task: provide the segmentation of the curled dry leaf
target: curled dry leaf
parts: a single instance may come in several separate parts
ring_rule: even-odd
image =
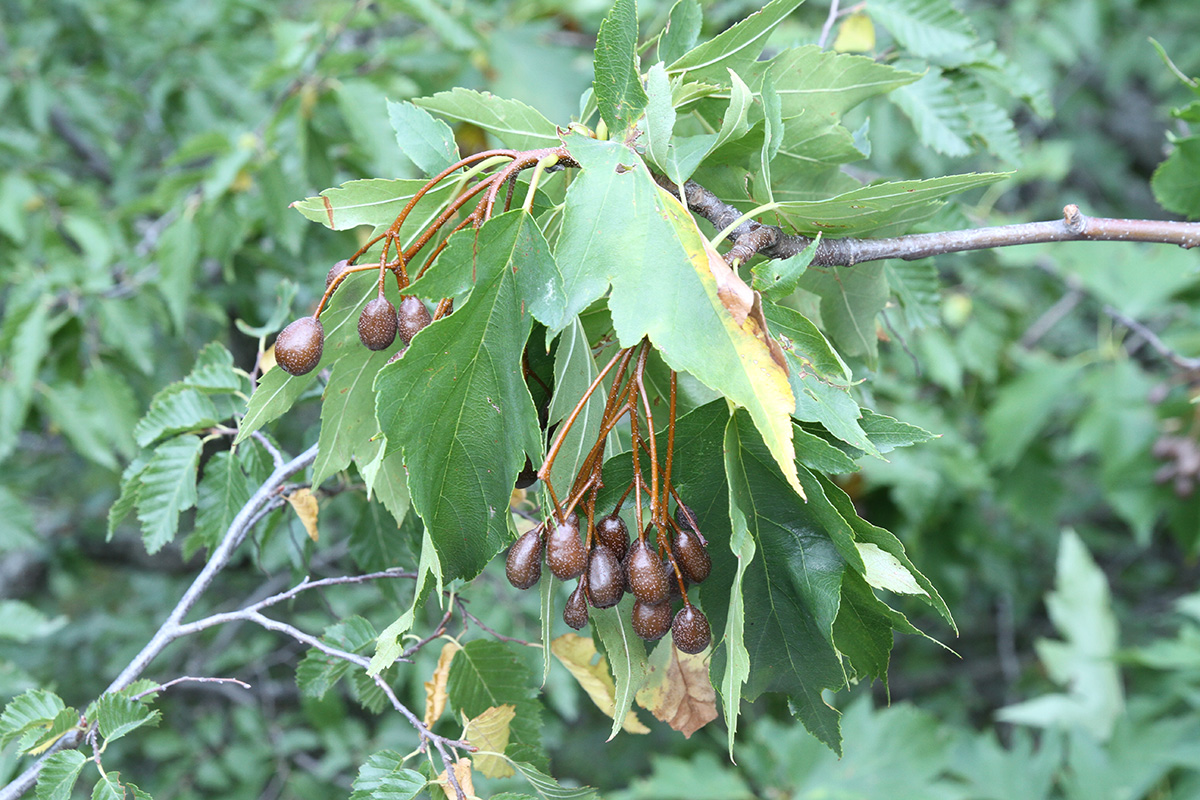
[[[432,726],[441,716],[444,711],[447,700],[447,684],[451,663],[454,656],[462,648],[457,642],[447,641],[442,648],[437,665],[430,680],[424,683],[426,694],[426,704],[423,722],[428,727]]]
[[[649,674],[646,685],[636,695],[637,702],[659,719],[689,738],[697,730],[717,717],[716,694],[709,676],[708,660],[711,648],[695,655],[686,654],[676,648],[670,639],[664,639],[654,650],[648,664]]]
[[[611,718],[615,712],[615,685],[611,676],[606,658],[601,657],[593,664],[597,651],[591,638],[568,633],[551,641],[551,651],[577,680],[598,708]],[[622,723],[622,728],[629,733],[646,734],[651,731],[637,717],[636,713],[630,709]]]
[[[473,785],[471,759],[463,758],[456,761],[454,767],[455,776],[468,800],[480,800],[476,794]],[[443,791],[447,800],[457,800],[457,795],[452,785],[447,778],[447,773],[444,769],[438,776],[436,781]]]
[[[508,746],[511,724],[516,714],[515,706],[510,704],[488,708],[473,719],[465,720],[463,738],[480,750],[474,755],[474,767],[487,778],[498,778],[509,777],[514,774],[514,769],[504,757],[492,753],[503,754]]]
[[[296,512],[311,540],[317,542],[319,536],[317,527],[318,509],[318,500],[309,488],[300,488],[285,497]]]

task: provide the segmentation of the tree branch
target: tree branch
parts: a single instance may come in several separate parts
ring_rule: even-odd
[[[1083,215],[1075,204],[1065,206],[1063,220],[1029,223],[875,239],[843,238],[823,238],[817,247],[812,264],[818,266],[851,266],[863,262],[893,258],[914,260],[947,253],[1038,243],[1066,241],[1132,241],[1172,244],[1188,249],[1200,245],[1200,224],[1172,221],[1094,218]],[[812,243],[813,238],[785,233],[781,228],[749,220],[735,227],[728,236],[733,246],[725,255],[726,262],[744,263],[756,254],[772,259],[785,259],[796,255]],[[695,181],[685,183],[685,195],[689,208],[722,231],[743,214]],[[655,175],[655,179],[667,190],[674,192],[675,188],[666,177]]]

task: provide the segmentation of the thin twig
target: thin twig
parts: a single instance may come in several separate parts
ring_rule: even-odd
[[[252,688],[250,684],[235,678],[202,677],[192,676],[182,676],[134,695],[129,699],[136,701],[150,695],[160,693],[176,685],[187,682],[204,683],[216,683],[221,684],[232,683],[246,689]]]
[[[834,23],[839,14],[839,0],[831,0],[830,9],[821,31],[817,44],[819,48],[824,49],[827,42]]]
[[[1191,358],[1180,355],[1164,343],[1154,332],[1138,321],[1121,312],[1111,305],[1105,305],[1103,309],[1104,313],[1140,336],[1160,355],[1170,363],[1182,370],[1189,371],[1200,371],[1200,357]]]

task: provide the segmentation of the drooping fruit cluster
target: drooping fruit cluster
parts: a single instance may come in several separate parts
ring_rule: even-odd
[[[275,358],[280,367],[293,376],[304,375],[316,368],[320,361],[324,343],[324,331],[318,319],[331,297],[348,276],[357,272],[378,271],[378,294],[362,308],[358,322],[359,338],[364,345],[374,351],[391,348],[398,334],[404,345],[388,362],[398,359],[417,333],[436,319],[452,311],[450,301],[444,298],[433,316],[420,298],[404,294],[411,281],[407,268],[428,244],[437,241],[415,277],[419,278],[444,249],[451,235],[469,226],[477,228],[493,216],[501,187],[514,185],[518,174],[543,162],[577,165],[564,148],[548,148],[523,152],[499,150],[477,153],[460,160],[429,180],[408,202],[385,232],[369,240],[349,258],[339,261],[327,272],[325,293],[313,314],[294,321],[281,332],[275,343]],[[475,176],[474,183],[453,194],[430,224],[415,237],[407,248],[402,247],[401,228],[421,199],[446,179],[465,180]],[[386,274],[394,274],[401,301],[398,310],[384,295]],[[381,242],[378,264],[356,265],[357,260]],[[476,207],[446,233],[442,230],[474,198]],[[503,210],[507,211],[512,198],[511,189],[503,202]],[[531,194],[536,188],[536,179],[530,189]]]
[[[520,537],[507,554],[506,570],[509,582],[520,590],[530,588],[540,579],[542,554],[551,573],[560,581],[579,579],[562,612],[565,623],[578,630],[588,623],[588,606],[600,609],[616,606],[627,592],[634,595],[631,619],[633,629],[643,640],[654,641],[671,631],[675,647],[687,653],[700,653],[711,643],[711,630],[705,614],[688,600],[687,587],[707,579],[712,563],[694,513],[682,503],[671,484],[677,380],[672,372],[666,456],[662,470],[659,466],[659,448],[653,434],[646,443],[638,433],[641,423],[654,430],[650,406],[642,396],[643,374],[649,347],[643,342],[631,369],[635,347],[621,351],[616,355],[562,426],[539,473],[556,508],[551,517]],[[567,501],[561,505],[548,474],[566,433],[605,374],[616,369],[595,445],[582,463]],[[602,456],[606,437],[626,415],[630,423],[634,477],[612,513],[597,517],[596,501],[601,484]],[[639,534],[632,541],[621,508],[631,495]],[[648,485],[641,468],[644,457],[649,456],[650,480]],[[643,495],[649,500],[649,521],[643,519]],[[676,507],[673,517],[665,512],[672,498]],[[673,602],[677,598],[683,603],[676,611]]]

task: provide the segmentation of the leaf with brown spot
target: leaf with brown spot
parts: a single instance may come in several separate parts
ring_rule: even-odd
[[[608,667],[607,659],[602,656],[593,664],[597,651],[591,637],[586,638],[569,632],[557,638],[551,644],[551,651],[577,680],[598,708],[611,718],[615,712],[615,686]],[[622,723],[622,728],[629,733],[646,734],[651,731],[637,717],[636,713],[630,709]]]
[[[447,700],[447,683],[452,659],[457,652],[463,648],[456,641],[449,641],[444,644],[436,667],[430,681],[424,683],[426,694],[426,702],[425,713],[423,721],[426,727],[430,727],[442,716]]]
[[[511,777],[514,773],[514,769],[502,755],[493,755],[493,753],[503,754],[509,743],[510,725],[516,714],[515,705],[507,704],[489,708],[474,718],[467,720],[464,715],[464,728],[463,737],[482,752],[476,753],[474,767],[487,778]]]
[[[317,542],[319,537],[317,526],[318,510],[318,502],[312,491],[307,488],[300,488],[285,497],[296,512],[312,541]]]
[[[679,651],[669,639],[663,639],[655,649],[649,660],[649,677],[646,685],[636,696],[637,702],[659,719],[688,738],[697,730],[717,717],[716,694],[710,679],[708,662],[711,648],[693,656]]]

